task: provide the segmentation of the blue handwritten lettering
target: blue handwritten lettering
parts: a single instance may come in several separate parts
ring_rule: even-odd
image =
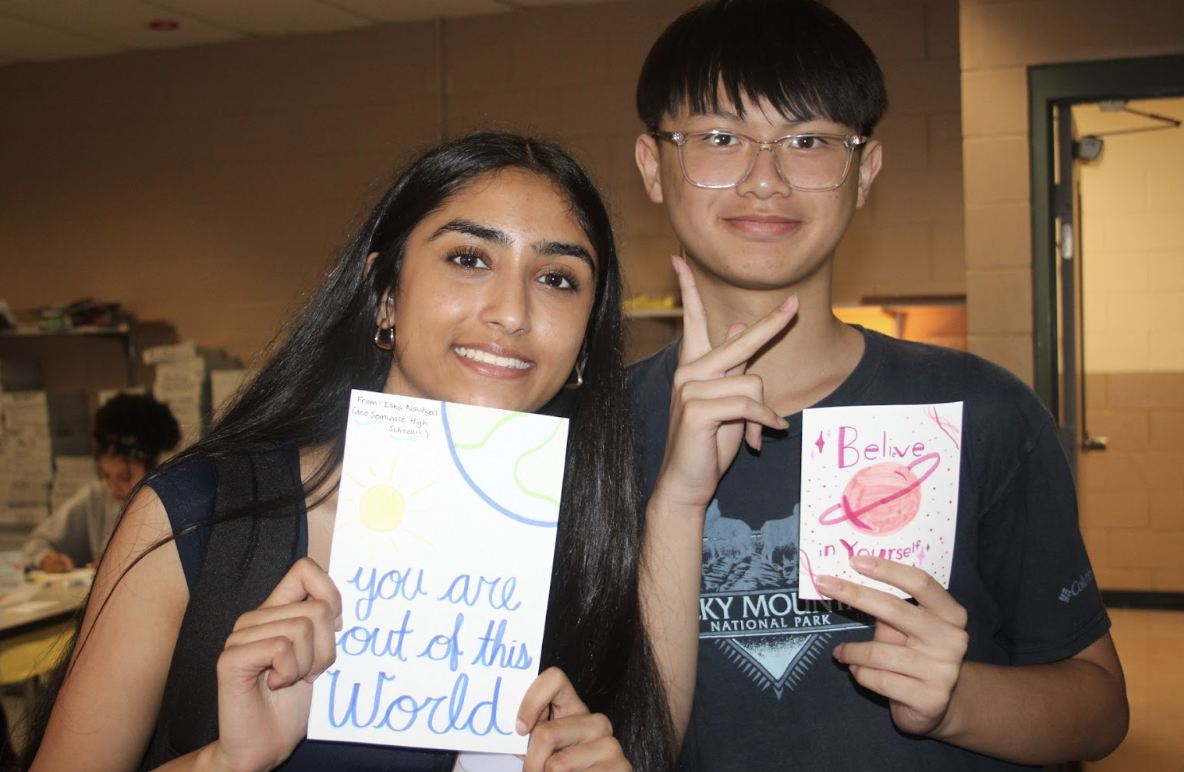
[[[405,611],[401,626],[397,629],[385,629],[386,637],[385,644],[379,644],[384,629],[378,627],[368,628],[360,626],[355,626],[343,632],[337,642],[337,646],[342,653],[351,656],[367,654],[375,656],[390,656],[406,662],[402,649],[405,637],[415,631],[409,627],[410,611]]]
[[[337,688],[340,671],[336,670],[328,670],[324,673],[330,677],[329,713],[330,724],[336,728],[343,727],[348,720],[354,727],[360,728],[370,726],[377,715],[384,683],[393,682],[396,677],[388,676],[381,671],[378,675],[378,680],[375,685],[374,698],[369,717],[362,721],[358,721],[358,712],[359,684],[354,683],[350,691],[350,697],[343,717],[339,720],[336,715],[336,706]]]
[[[404,571],[391,570],[378,577],[376,569],[370,567],[368,578],[365,567],[359,567],[354,576],[347,583],[357,588],[364,595],[356,602],[355,615],[358,620],[363,621],[369,618],[375,599],[390,600],[399,597],[409,601],[427,594],[423,589],[423,569],[418,569],[412,584],[412,569]]]
[[[417,657],[421,658],[425,657],[434,661],[441,661],[447,658],[449,662],[449,669],[454,672],[457,670],[459,657],[464,654],[459,645],[459,633],[464,621],[464,613],[458,613],[455,620],[454,629],[451,636],[439,635],[434,636],[421,653]],[[443,646],[443,651],[437,654],[436,650],[438,646]]]
[[[500,694],[501,678],[496,679],[491,700],[480,702],[470,710],[466,719],[458,723],[464,712],[469,680],[467,675],[463,673],[457,677],[447,703],[448,723],[444,728],[438,728],[435,724],[436,711],[440,704],[434,705],[429,716],[428,728],[435,734],[444,734],[454,729],[466,730],[478,736],[486,736],[492,731],[496,731],[500,734],[510,734],[497,726],[497,707]],[[488,719],[483,728],[476,725],[478,712],[484,708],[488,710]]]
[[[395,681],[397,677],[381,671],[377,674],[369,716],[361,720],[359,707],[361,684],[355,683],[348,687],[339,683],[340,671],[330,670],[325,673],[330,678],[329,719],[332,726],[339,728],[348,723],[357,728],[389,729],[394,732],[403,732],[411,728],[426,710],[426,727],[434,734],[441,735],[456,731],[465,731],[478,736],[485,736],[491,733],[506,736],[513,732],[501,728],[498,722],[498,710],[502,678],[496,678],[490,699],[478,702],[469,709],[468,703],[469,676],[463,673],[457,675],[449,695],[418,698],[404,693],[388,700],[383,697],[383,686]],[[348,689],[350,695],[343,716],[337,716],[338,689]],[[375,721],[384,703],[385,707],[381,720]]]
[[[447,600],[454,604],[462,603],[471,607],[475,606],[484,594],[490,607],[494,609],[512,611],[517,610],[522,603],[512,600],[516,587],[516,577],[505,578],[497,577],[490,579],[483,576],[479,577],[476,588],[471,588],[473,580],[467,573],[456,577],[447,590],[438,600]]]
[[[524,670],[530,668],[533,663],[533,659],[528,652],[527,644],[512,640],[508,647],[503,641],[507,624],[506,620],[502,619],[498,623],[496,633],[493,628],[494,622],[490,620],[485,634],[479,638],[481,642],[480,648],[471,663],[483,665],[487,667],[495,666]]]

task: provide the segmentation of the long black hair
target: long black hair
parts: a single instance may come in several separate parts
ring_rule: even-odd
[[[620,270],[610,217],[593,182],[571,156],[552,142],[505,133],[482,133],[459,138],[425,153],[405,167],[348,244],[320,287],[273,341],[257,374],[239,392],[205,437],[161,466],[155,475],[191,460],[293,447],[322,449],[324,461],[304,482],[304,497],[323,497],[342,458],[350,389],[382,391],[394,355],[375,346],[375,322],[383,296],[398,297],[400,270],[409,234],[421,221],[480,178],[508,170],[521,170],[545,177],[563,195],[598,256],[597,287],[580,355],[584,386],[563,392],[543,409],[570,417],[569,441],[550,601],[540,665],[562,667],[589,709],[606,714],[630,762],[639,770],[669,769],[672,757],[666,701],[642,624],[637,586],[640,533],[628,405],[625,389]],[[235,514],[259,516],[278,502],[265,502],[255,511]],[[367,257],[377,254],[367,269]]]

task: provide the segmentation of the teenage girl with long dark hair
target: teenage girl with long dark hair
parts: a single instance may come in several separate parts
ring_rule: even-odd
[[[454,753],[305,741],[312,680],[332,662],[340,597],[326,573],[350,391],[360,389],[569,416],[571,423],[550,605],[541,660],[546,670],[528,691],[519,715],[533,731],[525,768],[541,770],[552,753],[562,769],[663,769],[670,762],[665,705],[639,617],[634,476],[623,371],[620,271],[608,215],[594,186],[567,153],[546,142],[498,133],[457,139],[422,155],[402,172],[359,230],[319,290],[273,345],[270,356],[208,436],[159,469],[135,492],[101,564],[76,643],[31,768],[37,770],[217,769],[250,772],[270,769],[429,770],[454,768]]]

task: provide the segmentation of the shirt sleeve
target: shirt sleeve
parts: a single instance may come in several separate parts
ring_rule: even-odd
[[[214,510],[215,477],[213,464],[207,457],[190,461],[169,469],[163,473],[151,477],[144,483],[155,491],[167,513],[188,586],[192,589],[204,554],[208,537],[208,529]]]
[[[1079,528],[1075,484],[1050,416],[1044,415],[1034,421],[1035,433],[1022,458],[994,501],[989,503],[980,534],[980,554],[984,575],[992,578],[993,592],[1001,610],[1001,626],[996,642],[1016,665],[1039,664],[1072,657],[1106,633],[1110,625]]]
[[[42,557],[51,551],[67,554],[75,564],[81,566],[94,559],[90,549],[88,517],[93,498],[91,494],[93,485],[88,485],[79,491],[54,512],[33,531],[22,550],[26,568],[39,569]]]

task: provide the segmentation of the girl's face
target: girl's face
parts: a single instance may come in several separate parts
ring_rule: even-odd
[[[408,237],[397,296],[381,305],[376,321],[383,326],[394,325],[395,355],[384,389],[389,393],[520,411],[537,411],[561,389],[573,371],[591,311],[596,287],[599,260],[565,198],[550,180],[533,173],[512,169],[480,176],[418,224]]]
[[[106,453],[98,457],[98,465],[101,477],[115,500],[121,503],[125,502],[133,489],[147,473],[147,469],[144,463],[116,454]]]

